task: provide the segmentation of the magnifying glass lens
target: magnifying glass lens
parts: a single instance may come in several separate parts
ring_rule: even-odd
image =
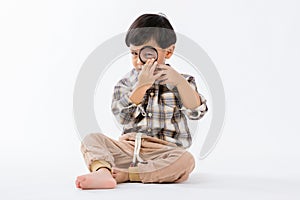
[[[149,59],[152,59],[157,60],[158,56],[157,51],[155,48],[151,47],[145,47],[141,49],[140,52],[139,56],[140,60],[144,63],[147,63],[145,62]]]

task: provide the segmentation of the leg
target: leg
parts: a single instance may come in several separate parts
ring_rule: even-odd
[[[182,182],[188,179],[189,174],[193,171],[195,164],[193,156],[188,152],[182,149],[174,149],[164,152],[160,152],[160,156],[154,158],[147,161],[147,164],[140,163],[138,166],[139,176],[143,183],[156,183],[154,182],[161,183]],[[150,157],[154,157],[151,154]]]
[[[135,181],[140,181],[144,183],[150,183],[175,182],[181,182],[186,180],[194,168],[195,162],[193,156],[188,152],[184,149],[176,147],[176,145],[167,142],[159,139],[147,136],[144,136],[142,140],[141,152],[141,156],[146,163],[139,163],[137,167],[130,167],[129,172],[130,180]]]
[[[132,155],[130,155],[130,145],[122,142],[116,141],[102,134],[88,134],[82,142],[81,150],[83,154],[86,164],[91,173],[77,177],[76,184],[77,188],[88,189],[113,188],[116,186],[116,182],[124,182],[128,180],[128,174],[120,170],[116,170],[112,174],[112,169],[117,163],[117,166],[126,166],[128,169]],[[107,167],[105,168],[101,168],[99,167]],[[99,168],[100,168],[97,172],[96,170]]]

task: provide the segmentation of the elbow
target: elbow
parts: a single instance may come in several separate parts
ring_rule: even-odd
[[[128,124],[132,121],[131,116],[127,114],[125,115],[124,116],[121,112],[119,115],[116,115],[116,118],[118,122],[122,125],[124,125]]]

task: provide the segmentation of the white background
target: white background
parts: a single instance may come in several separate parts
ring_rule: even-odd
[[[112,199],[131,198],[131,195],[155,198],[161,196],[176,198],[239,199],[300,199],[300,193],[295,190],[300,181],[299,115],[300,111],[299,78],[300,22],[299,5],[297,1],[246,0],[216,1],[98,1],[12,1],[0,2],[0,89],[1,93],[0,114],[1,125],[0,166],[0,199],[91,199],[108,198]],[[198,162],[198,168],[187,183],[174,185],[157,185],[121,184],[116,190],[82,191],[76,189],[74,183],[76,176],[87,172],[79,149],[80,143],[73,120],[72,105],[74,84],[82,64],[90,53],[103,42],[113,36],[126,31],[132,22],[140,15],[148,12],[153,13],[163,12],[168,16],[176,31],[188,36],[200,45],[208,54],[215,64],[222,78],[225,89],[227,106],[226,121],[221,139],[212,154],[206,159]]]

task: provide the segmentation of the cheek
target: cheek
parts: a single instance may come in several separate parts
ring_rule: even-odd
[[[165,60],[164,54],[159,54],[158,57],[158,61],[157,59],[158,64],[164,64]]]
[[[137,67],[137,58],[132,58],[131,60],[134,67]]]
[[[164,64],[165,62],[165,56],[164,52],[160,51],[158,52],[158,56],[157,63],[160,64]]]

